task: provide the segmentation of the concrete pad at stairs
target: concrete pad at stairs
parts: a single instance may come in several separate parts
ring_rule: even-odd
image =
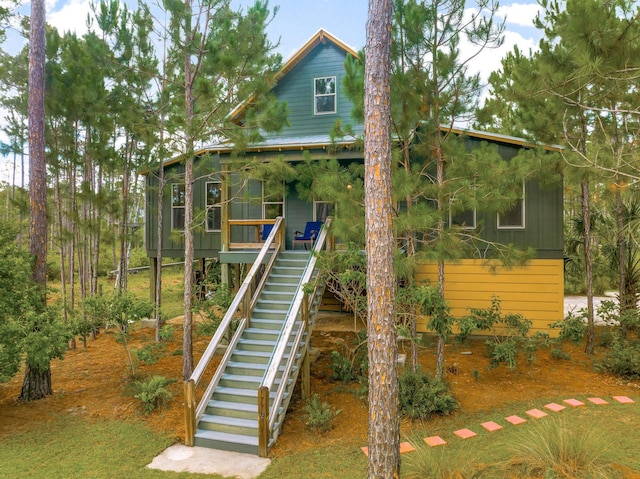
[[[257,457],[253,455],[198,447],[190,447],[182,445],[173,445],[164,451],[146,467],[165,471],[184,472],[211,474],[216,474],[226,477],[236,477],[240,479],[255,479],[263,472],[270,463],[270,459]]]

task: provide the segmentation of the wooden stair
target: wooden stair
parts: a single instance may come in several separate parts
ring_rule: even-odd
[[[295,351],[290,351],[292,342],[301,325],[296,323],[293,333],[287,338],[279,338],[291,306],[301,286],[301,280],[310,258],[309,251],[284,251],[279,253],[273,268],[255,305],[248,325],[237,343],[217,385],[208,401],[205,411],[197,423],[195,434],[195,445],[258,455],[258,391],[279,341],[287,341],[288,346],[285,350],[285,357],[289,358],[291,354],[295,355],[295,361],[289,377],[283,378],[281,366],[275,381],[276,385],[286,381],[284,398],[279,408],[276,422],[269,439],[269,445],[273,444],[279,433],[293,389],[296,383],[302,360],[308,347],[309,338],[304,337]],[[314,299],[310,317],[310,322],[317,313],[323,290],[321,288]],[[270,398],[271,404],[276,393],[271,391]]]

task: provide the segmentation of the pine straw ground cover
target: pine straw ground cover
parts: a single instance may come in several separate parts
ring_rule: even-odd
[[[57,454],[73,464],[73,455],[37,444],[48,432],[55,431],[59,442],[64,442],[67,428],[80,423],[94,424],[124,422],[124,428],[134,426],[145,430],[138,441],[144,448],[123,441],[124,449],[76,428],[69,429],[72,435],[87,436],[72,447],[90,452],[77,455],[77,464],[102,461],[100,453],[123,455],[125,462],[134,448],[141,456],[132,468],[141,468],[168,444],[182,441],[184,436],[181,373],[181,319],[171,320],[176,328],[174,339],[166,345],[165,353],[155,365],[141,365],[141,372],[147,376],[160,375],[178,380],[169,386],[174,398],[164,409],[145,416],[139,401],[128,394],[125,350],[114,339],[112,331],[103,332],[85,348],[80,343],[77,349],[69,351],[64,359],[52,363],[54,395],[43,400],[25,404],[17,401],[22,379],[20,375],[10,382],[0,386],[0,477],[74,477],[46,470],[61,462],[47,453]],[[592,360],[575,347],[569,360],[553,360],[547,351],[540,351],[536,362],[530,365],[522,364],[513,372],[503,367],[488,370],[483,341],[475,340],[465,344],[447,345],[447,379],[461,407],[455,414],[422,422],[402,421],[403,441],[414,435],[440,435],[449,442],[450,452],[456,447],[475,449],[488,460],[492,455],[483,451],[483,445],[507,436],[498,432],[470,439],[458,446],[452,432],[465,427],[478,429],[481,422],[496,420],[568,398],[628,396],[636,400],[635,405],[611,405],[598,411],[603,415],[607,414],[636,431],[640,431],[638,408],[640,382],[624,380],[594,372]],[[321,434],[305,429],[304,405],[296,391],[282,433],[271,453],[273,461],[263,478],[365,477],[366,459],[360,448],[367,443],[367,406],[355,393],[357,385],[345,385],[331,380],[331,352],[354,340],[353,321],[350,315],[337,316],[332,314],[320,317],[311,344],[321,352],[312,369],[312,390],[333,408],[343,410],[331,431]],[[39,452],[29,462],[41,463],[41,467],[12,476],[5,460],[27,449],[30,444]],[[130,346],[140,348],[153,340],[153,329],[135,329]],[[108,467],[108,475],[96,474],[92,477],[181,477],[177,475],[147,476],[147,472],[134,476],[127,472],[119,473],[115,462]],[[623,456],[614,459],[626,467],[624,477],[639,478],[632,470],[640,471],[640,462],[629,462]],[[419,360],[426,371],[434,371],[433,348],[424,348]],[[558,414],[579,416],[595,410],[595,405],[580,410],[572,409]],[[193,345],[198,358],[206,346],[206,339],[198,336]],[[631,452],[635,455],[640,437],[635,437]],[[116,437],[136,435],[130,432],[117,432]],[[624,440],[616,431],[612,428],[611,433]],[[91,477],[84,472],[76,477]]]

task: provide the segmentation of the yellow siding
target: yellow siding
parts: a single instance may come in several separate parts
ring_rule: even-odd
[[[533,322],[531,333],[542,331],[553,335],[554,331],[549,329],[548,324],[564,318],[564,265],[561,259],[540,259],[531,261],[527,266],[507,269],[503,268],[490,268],[482,260],[464,260],[458,263],[447,263],[445,267],[445,298],[448,302],[453,315],[457,317],[465,316],[471,308],[486,308],[490,306],[492,297],[496,296],[500,299],[503,313],[519,313]],[[420,266],[415,276],[418,282],[429,280],[433,283],[437,283],[437,264],[428,263]],[[426,319],[418,325],[419,330],[426,331]]]

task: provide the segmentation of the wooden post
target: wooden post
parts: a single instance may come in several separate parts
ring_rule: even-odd
[[[302,391],[302,399],[305,403],[311,396],[310,385],[310,359],[309,355],[310,351],[310,345],[307,345],[303,359],[302,366],[302,385],[301,383]]]
[[[156,298],[156,286],[158,271],[158,258],[151,257],[153,258],[149,258],[150,262],[150,266],[149,270],[150,274],[150,300],[152,304],[155,304]]]
[[[230,216],[229,211],[229,195],[228,186],[225,175],[221,175],[222,182],[221,195],[221,251],[225,252],[229,250],[230,236],[230,227],[229,220]],[[230,286],[231,275],[230,277],[229,263],[221,263],[221,281],[223,285]]]
[[[269,428],[269,389],[263,385],[258,391],[258,453],[260,457],[268,457],[268,445],[270,433]]]
[[[302,364],[302,380],[301,384],[302,390],[302,400],[305,401],[310,397],[310,361],[309,356],[310,346],[310,334],[308,337]],[[303,297],[301,315],[302,313],[302,321],[303,327],[307,328],[307,331],[310,331],[309,322],[309,294],[304,294]]]
[[[195,415],[196,410],[195,391],[195,384],[193,380],[184,381],[184,393],[185,415],[185,445],[190,446],[195,446],[195,441],[196,420]]]

